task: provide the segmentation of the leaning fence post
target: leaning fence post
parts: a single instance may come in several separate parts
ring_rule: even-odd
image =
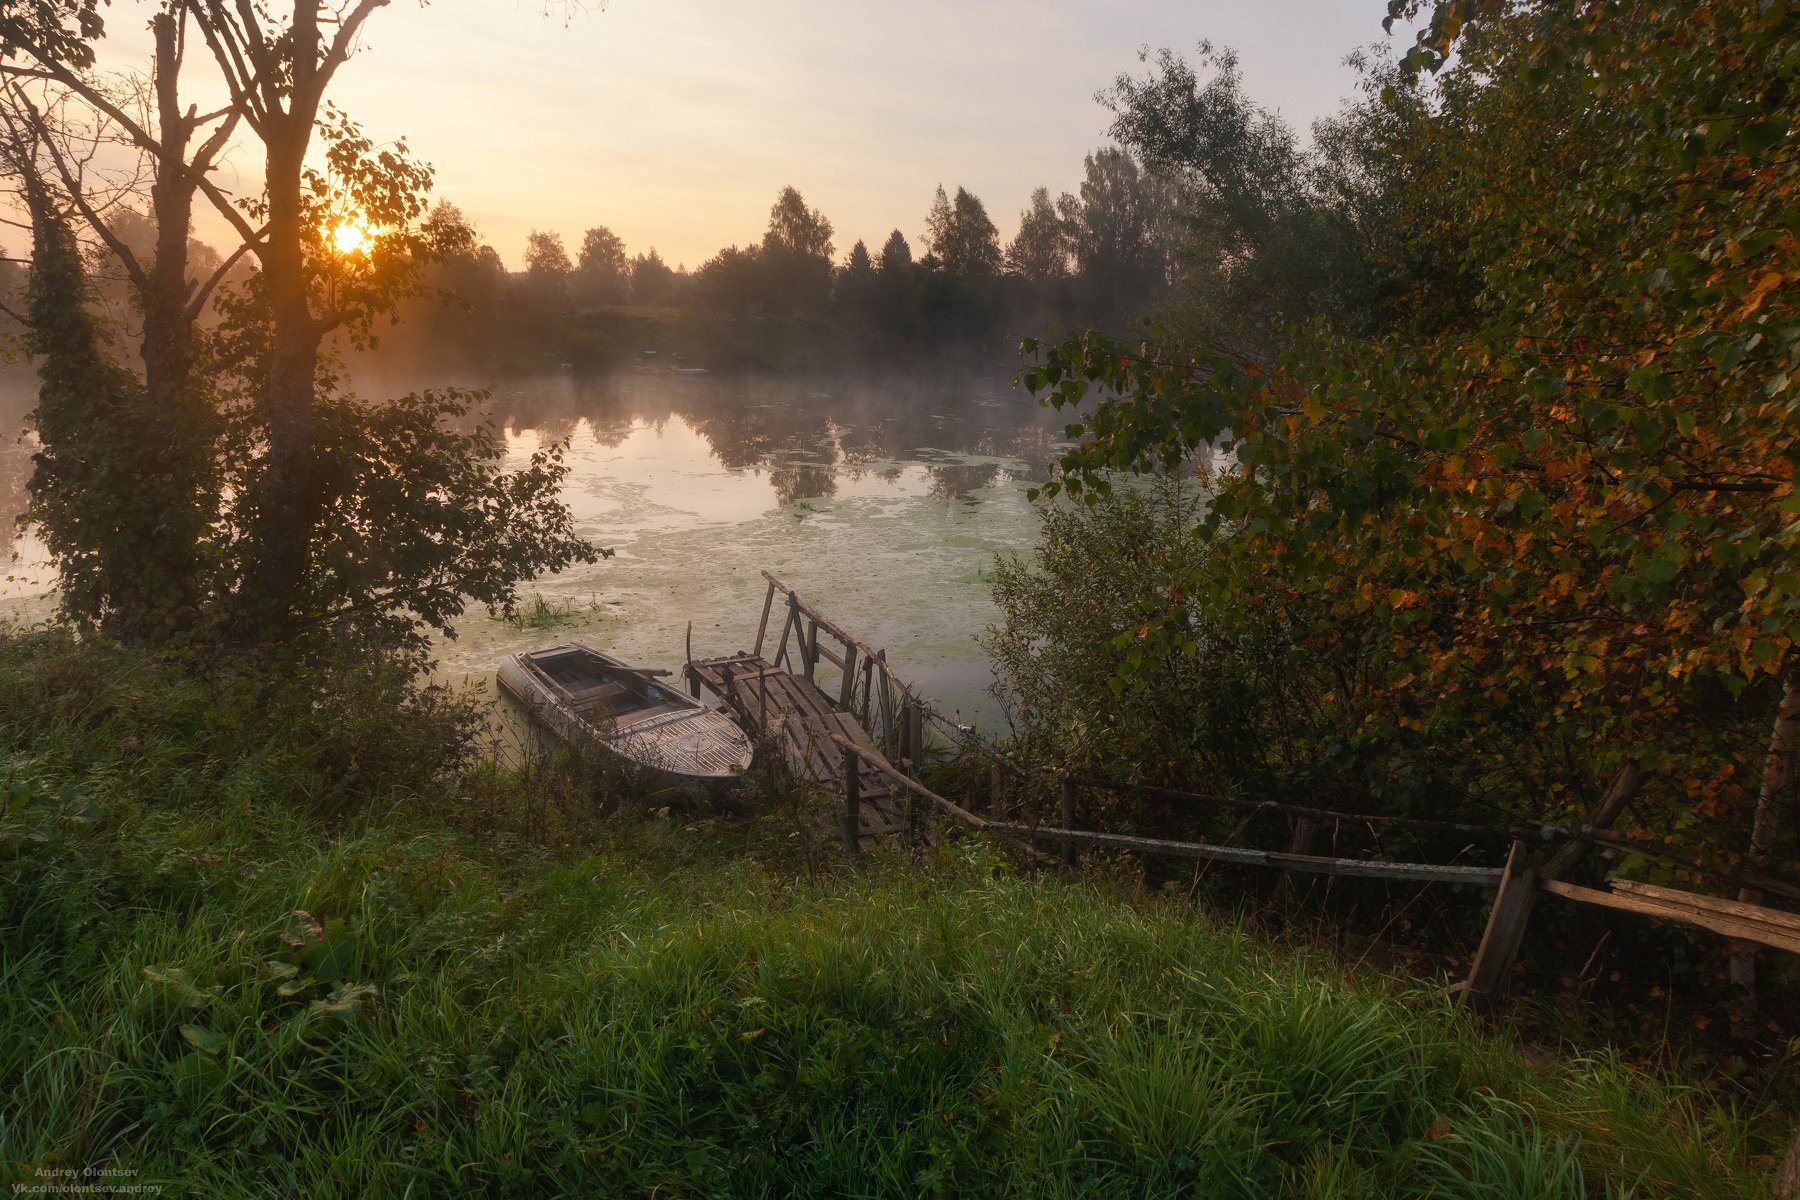
[[[1063,829],[1072,831],[1075,819],[1077,794],[1077,786],[1073,776],[1064,776],[1061,782],[1061,824]],[[1074,843],[1065,842],[1063,851],[1065,866],[1073,867],[1077,861],[1077,853]]]
[[[853,749],[846,747],[843,751],[843,761],[845,796],[842,834],[844,853],[854,861],[859,857],[860,843],[859,835],[860,817],[860,782],[858,756]]]
[[[1460,1004],[1480,1012],[1491,1012],[1505,999],[1512,971],[1538,891],[1538,867],[1535,854],[1521,841],[1515,840],[1512,845],[1484,933],[1459,999]]]

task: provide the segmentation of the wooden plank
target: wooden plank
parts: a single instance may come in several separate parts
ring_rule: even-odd
[[[988,828],[990,823],[909,778],[890,763],[877,755],[872,756],[864,750],[864,757],[888,779],[889,783],[929,801],[971,827],[978,828]],[[854,745],[838,734],[832,732],[830,736],[834,743],[844,746]]]
[[[896,743],[891,683],[892,677],[885,660],[885,649],[876,655],[881,677],[880,698],[880,708],[882,736],[881,743],[884,753]]]
[[[1219,861],[1336,875],[1497,887],[1502,873],[1500,869],[1316,857],[1204,844],[1178,842],[1121,835],[1034,826],[1008,822],[983,822],[984,826],[1000,832],[1024,835],[1042,840],[1118,848],[1151,855]]]
[[[1509,853],[1485,930],[1458,1002],[1480,1011],[1492,1011],[1504,998],[1510,985],[1510,978],[1537,893],[1537,860],[1523,842],[1515,840]]]
[[[1609,882],[1613,891],[1695,910],[1748,919],[1791,931],[1800,937],[1800,915],[1753,904],[1632,881],[1615,879]]]
[[[1631,912],[1652,918],[1700,927],[1722,935],[1800,954],[1800,935],[1783,927],[1755,920],[1713,912],[1701,911],[1660,900],[1591,889],[1552,880],[1545,880],[1540,885],[1543,890],[1576,902]]]
[[[1686,865],[1710,877],[1800,901],[1800,886],[1762,873],[1745,870],[1727,872],[1706,864],[1697,856],[1661,843],[1638,840],[1604,830],[1584,829],[1581,834],[1602,845],[1639,854],[1651,859],[1662,859]]]
[[[755,673],[757,696],[757,708],[755,716],[755,724],[760,736],[767,737],[769,728],[768,681],[770,672],[766,670],[759,670]]]
[[[775,585],[771,582],[766,592],[753,653],[760,656],[764,644],[767,625],[776,591]]]
[[[800,601],[797,593],[765,570],[761,574],[772,585],[788,595],[791,603],[806,611],[807,615],[823,626],[845,646],[855,645],[867,653],[873,653],[858,640],[812,608]]]
[[[1473,834],[1509,834],[1519,837],[1544,837],[1542,828],[1529,829],[1497,825],[1350,813],[1266,800],[1257,800],[1185,791],[1148,785],[1125,784],[1087,778],[1077,778],[1082,787],[1191,803],[1203,804],[1247,812],[1269,812],[1338,823]]]

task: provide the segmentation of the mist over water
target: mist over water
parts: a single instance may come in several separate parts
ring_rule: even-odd
[[[524,585],[526,604],[538,596],[561,615],[553,626],[520,628],[473,609],[438,647],[440,671],[452,679],[489,683],[500,659],[515,650],[577,640],[645,666],[679,669],[690,620],[696,658],[752,649],[769,570],[846,630],[887,653],[898,674],[968,722],[991,727],[1002,719],[986,689],[993,679],[975,637],[995,616],[988,589],[995,553],[1029,551],[1040,524],[1024,493],[1059,455],[1057,422],[1004,379],[947,382],[900,376],[861,380],[685,378],[658,371],[591,377],[553,371],[503,380],[459,379],[464,386],[492,386],[489,409],[506,438],[510,467],[551,442],[567,441],[565,493],[582,536],[615,552],[614,557]],[[5,524],[19,558],[7,567],[0,609],[27,620],[49,615],[52,575],[35,536]],[[23,507],[30,449],[10,435],[0,447],[0,499],[12,513]],[[353,380],[357,392],[375,398],[443,384],[445,380],[363,374]],[[15,430],[30,406],[29,392],[0,400]],[[771,617],[770,654],[780,617]]]

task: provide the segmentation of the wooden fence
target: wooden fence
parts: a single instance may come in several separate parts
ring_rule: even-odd
[[[1615,880],[1604,891],[1539,877],[1538,853],[1528,841],[1514,838],[1505,864],[1498,867],[1403,862],[1324,856],[1124,835],[1074,828],[1083,787],[1141,792],[1240,811],[1280,813],[1303,818],[1428,831],[1505,836],[1519,827],[1347,813],[1310,807],[1153,788],[1133,788],[1065,777],[1060,784],[1060,827],[982,818],[941,796],[886,762],[874,764],[918,797],[968,827],[1026,843],[1049,842],[1064,847],[1064,863],[1073,865],[1079,847],[1112,849],[1144,856],[1273,868],[1286,871],[1409,882],[1471,885],[1495,890],[1488,921],[1467,978],[1453,987],[1462,1004],[1489,1011],[1503,1001],[1535,902],[1543,895],[1649,917],[1792,953],[1800,953],[1800,914],[1635,881]],[[1582,836],[1552,824],[1532,830],[1541,844]],[[857,799],[853,792],[847,799],[845,828],[855,829]],[[848,774],[859,750],[845,739],[834,739],[846,756]]]
[[[1502,1001],[1533,909],[1542,895],[1657,919],[1784,951],[1800,954],[1800,914],[1685,891],[1617,879],[1605,891],[1541,877],[1537,846],[1577,840],[1679,861],[1731,883],[1756,888],[1767,894],[1800,900],[1800,886],[1762,874],[1718,872],[1670,847],[1633,841],[1608,830],[1393,817],[1064,776],[1059,778],[1060,824],[1054,827],[1006,820],[1006,776],[1027,791],[1046,782],[1045,773],[1028,770],[940,711],[892,671],[884,651],[874,650],[799,598],[795,591],[765,571],[768,585],[752,658],[763,654],[778,596],[785,598],[773,664],[817,684],[822,663],[838,670],[836,702],[868,729],[877,751],[830,734],[844,758],[844,842],[847,854],[859,853],[859,763],[872,767],[912,799],[911,828],[929,807],[967,827],[1007,838],[1028,848],[1047,841],[1062,847],[1062,862],[1073,866],[1082,847],[1112,849],[1144,856],[1225,863],[1307,873],[1409,882],[1471,885],[1495,891],[1488,921],[1468,978],[1455,987],[1463,1004],[1490,1009]],[[1076,828],[1081,795],[1096,790],[1124,792],[1253,814],[1270,813],[1309,822],[1511,839],[1504,865],[1434,864],[1337,857],[1140,837]],[[939,795],[919,782],[927,718],[963,749],[985,756],[991,764],[987,819]]]

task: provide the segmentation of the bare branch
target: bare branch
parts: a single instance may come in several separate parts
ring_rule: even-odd
[[[14,99],[29,115],[36,142],[48,155],[70,199],[86,220],[93,232],[111,251],[121,264],[134,287],[141,293],[149,287],[147,274],[134,253],[113,231],[89,198],[80,173],[63,152],[50,133],[51,125],[46,117],[15,83],[10,89]]]
[[[252,252],[255,243],[247,241],[240,244],[204,282],[196,286],[183,312],[184,321],[192,322],[198,320],[212,294],[238,262],[247,254]]]

